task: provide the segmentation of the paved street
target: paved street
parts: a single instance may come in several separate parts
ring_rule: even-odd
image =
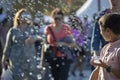
[[[89,62],[90,57],[89,59],[90,56],[91,55],[87,56],[87,59],[86,57],[83,63],[83,74],[86,76],[84,77],[79,76],[79,72],[80,74],[79,70],[76,70],[75,74],[77,75],[75,76],[74,76],[70,73],[69,72],[69,76],[68,80],[89,80],[89,79],[91,72],[91,66]]]
[[[84,59],[84,62],[83,62],[83,73],[85,77],[82,77],[79,75],[80,72],[79,71],[77,68],[76,72],[75,72],[76,76],[74,76],[69,72],[69,77],[68,77],[68,80],[89,80],[90,74],[91,74],[91,65],[89,64],[89,56],[88,56]],[[5,73],[3,73],[4,78],[5,77],[6,80],[10,80],[8,78],[10,78],[10,71],[7,70]],[[49,80],[49,78],[44,80]],[[47,72],[47,74],[51,72]],[[48,75],[44,77],[48,77]],[[51,78],[50,80],[52,80]],[[71,65],[72,66],[72,65]],[[72,67],[71,67],[72,68]]]
[[[85,77],[81,77],[80,78],[79,73],[80,72],[76,71],[76,76],[70,75],[68,79],[69,80],[89,80],[89,75],[90,77],[91,71],[89,70],[84,70],[83,72],[85,75]]]

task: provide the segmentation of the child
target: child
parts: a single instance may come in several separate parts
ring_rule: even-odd
[[[120,14],[116,14],[115,13],[111,14],[107,14],[101,17],[99,21],[100,28],[100,32],[104,39],[108,42],[110,42],[104,46],[101,51],[100,56],[100,63],[95,63],[92,58],[90,62],[92,64],[90,65],[96,66],[96,68],[92,73],[89,80],[120,80]]]

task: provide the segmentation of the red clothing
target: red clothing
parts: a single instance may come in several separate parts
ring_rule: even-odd
[[[64,38],[64,37],[72,34],[71,28],[67,25],[66,24],[62,24],[62,27],[60,31],[58,32],[53,29],[53,24],[49,24],[51,25],[48,25],[45,29],[44,33],[46,34],[48,43],[52,45],[50,46],[54,46],[55,41],[54,40],[52,35],[51,32],[50,32],[48,27],[52,27],[51,28],[55,36],[56,40],[60,40],[60,39]],[[65,56],[60,52],[58,51],[56,54],[57,57],[60,57]]]

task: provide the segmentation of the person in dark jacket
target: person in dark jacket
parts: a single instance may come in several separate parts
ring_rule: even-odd
[[[99,52],[103,46],[107,43],[103,38],[100,33],[99,24],[98,26],[98,21],[100,18],[102,16],[106,14],[113,13],[120,13],[120,7],[119,2],[120,4],[119,0],[109,0],[110,6],[110,8],[105,10],[100,13],[98,18],[97,19],[96,24],[95,22],[95,27],[93,28],[93,32],[92,45],[91,44],[93,52],[95,55],[99,55]]]

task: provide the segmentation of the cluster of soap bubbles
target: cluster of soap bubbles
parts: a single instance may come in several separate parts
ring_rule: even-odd
[[[69,23],[72,29],[73,35],[76,41],[76,43],[82,46],[84,45],[84,36],[83,31],[82,20],[81,22],[80,18],[78,18],[75,14],[71,14],[69,17]]]
[[[80,0],[72,0],[74,1],[70,0],[1,0],[1,3],[0,4],[4,5],[6,9],[7,8],[8,8],[10,12],[12,9],[12,12],[16,12],[17,11],[21,8],[25,8],[26,7],[30,9],[33,13],[34,14],[39,10],[45,14],[49,15],[51,11],[52,10],[57,7],[63,8],[62,9],[65,13],[66,15],[66,13],[69,14],[71,10],[72,10],[78,9],[81,4],[82,3],[85,1],[83,0],[84,1]],[[72,7],[69,7],[69,5],[70,3]],[[80,3],[80,4],[76,4],[79,3]],[[76,8],[77,6],[78,8]]]

